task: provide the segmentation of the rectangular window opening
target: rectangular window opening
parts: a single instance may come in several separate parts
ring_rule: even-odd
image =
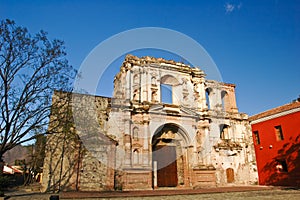
[[[278,126],[273,127],[275,128],[276,139],[277,141],[281,141],[284,140],[282,129],[280,125]]]
[[[229,134],[229,129],[228,131],[229,126],[224,124],[220,126],[220,138],[223,140],[229,140],[230,139]]]
[[[259,133],[258,131],[254,131],[253,134],[254,134],[255,142],[257,145],[260,144],[260,140]]]

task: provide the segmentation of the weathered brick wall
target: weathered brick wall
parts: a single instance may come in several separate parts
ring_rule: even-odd
[[[114,188],[114,171],[107,163],[103,163],[104,159],[100,161],[94,157],[91,152],[87,151],[86,151],[83,156],[81,160],[80,170],[79,175],[79,185],[78,189],[81,191],[90,191],[109,190],[113,190]],[[110,152],[111,149],[110,146],[104,146],[101,153],[106,160],[109,159]],[[105,148],[107,150],[103,151]]]
[[[115,148],[116,143],[113,141],[107,144],[98,144],[98,146],[86,148],[80,139],[75,129],[72,113],[72,98],[71,93],[55,92],[53,99],[53,106],[48,130],[50,134],[47,136],[46,153],[44,163],[43,173],[42,190],[47,191],[72,190],[90,191],[93,190],[112,190],[114,186],[114,172],[113,168]],[[99,125],[103,130],[105,129],[109,104],[108,98],[97,97],[94,101],[97,108],[97,116],[99,121]],[[91,153],[90,148],[94,148]],[[82,113],[83,120],[85,115]],[[106,136],[102,136],[101,138],[106,138]],[[88,98],[96,98],[91,96]],[[106,133],[105,130],[101,134]]]
[[[54,134],[47,137],[46,152],[46,156],[44,161],[42,185],[43,191],[73,190],[76,190],[76,185],[77,173],[76,173],[79,160],[77,159],[79,153],[81,153],[76,141],[75,138],[71,138],[69,134],[67,138],[65,134]]]

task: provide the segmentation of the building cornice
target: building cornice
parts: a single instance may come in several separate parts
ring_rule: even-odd
[[[300,107],[297,107],[292,109],[279,112],[273,114],[267,115],[261,117],[257,117],[257,115],[253,116],[249,118],[250,124],[255,124],[269,120],[280,117],[290,114],[297,112],[300,112]]]

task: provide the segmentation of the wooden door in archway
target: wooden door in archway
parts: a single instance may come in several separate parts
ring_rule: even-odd
[[[157,186],[160,187],[173,187],[177,186],[178,182],[177,172],[176,151],[176,146],[157,146],[155,151],[153,160],[157,161]]]
[[[233,183],[234,181],[234,170],[231,168],[227,168],[229,169],[226,169],[227,183]]]

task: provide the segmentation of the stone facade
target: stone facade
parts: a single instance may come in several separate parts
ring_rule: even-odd
[[[159,58],[145,57],[139,58],[128,54],[122,65],[119,73],[114,77],[114,98],[93,97],[86,95],[77,95],[77,100],[87,99],[96,105],[95,109],[99,126],[98,130],[100,134],[96,137],[104,138],[108,150],[103,154],[111,160],[101,159],[95,151],[102,147],[94,142],[95,146],[88,144],[88,150],[80,142],[79,137],[75,146],[68,142],[63,152],[69,151],[68,158],[77,161],[77,175],[74,177],[74,170],[70,172],[70,183],[75,180],[76,185],[70,189],[85,190],[97,190],[120,189],[124,190],[151,189],[162,187],[179,187],[190,188],[218,186],[232,184],[250,184],[257,181],[257,176],[251,130],[246,114],[238,112],[235,97],[235,85],[206,80],[204,72],[185,64]],[[48,153],[44,169],[44,180],[49,190],[49,173],[56,176],[58,172],[51,172],[47,166],[50,162]],[[76,135],[79,131],[80,139],[87,136],[83,132],[92,132],[76,129],[74,123],[64,134]],[[49,135],[48,146],[62,146],[57,142],[51,145],[51,140],[57,136],[61,138],[65,137],[62,132]],[[68,170],[70,164],[66,164],[62,172]],[[61,99],[62,93],[57,93],[55,98]],[[68,149],[80,146],[82,150]],[[51,163],[61,159],[56,156]],[[56,147],[57,152],[62,152],[61,148]],[[164,98],[169,94],[169,98]],[[98,163],[97,165],[89,163]],[[92,179],[93,176],[98,178]]]

